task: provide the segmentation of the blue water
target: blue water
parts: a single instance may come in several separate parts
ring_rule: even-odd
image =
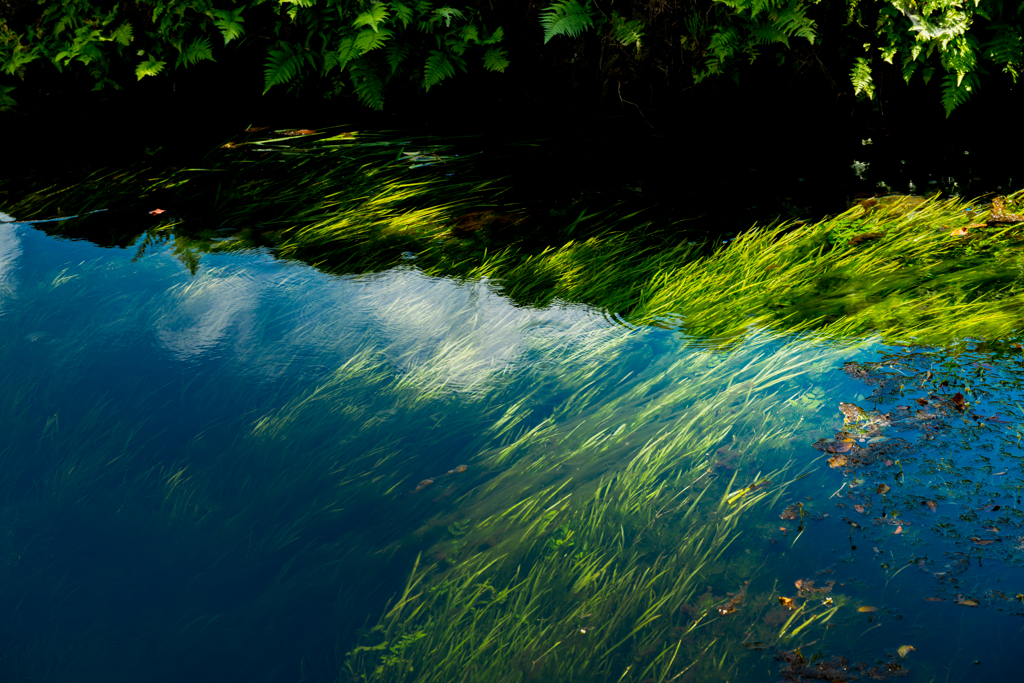
[[[344,654],[402,586],[417,555],[434,548],[460,510],[486,508],[486,487],[500,481],[493,506],[510,505],[561,473],[559,442],[505,455],[502,450],[534,431],[565,425],[563,445],[584,425],[629,425],[639,414],[652,429],[700,407],[721,388],[752,379],[746,365],[789,353],[805,364],[764,391],[776,394],[772,410],[736,415],[733,430],[707,458],[714,477],[746,479],[784,465],[809,475],[790,485],[775,507],[749,511],[735,557],[753,556],[752,588],[772,595],[754,624],[779,628],[770,603],[796,593],[795,580],[837,581],[833,591],[851,599],[822,634],[744,655],[743,680],[777,680],[780,665],[772,655],[792,647],[876,665],[907,644],[910,681],[969,680],[979,676],[1014,680],[1024,620],[1021,516],[1015,488],[1024,478],[1016,436],[1019,358],[1007,357],[983,378],[993,392],[968,396],[978,412],[1002,400],[1004,424],[970,420],[935,432],[934,444],[902,458],[902,479],[883,461],[851,471],[830,468],[814,442],[844,428],[839,401],[895,412],[911,399],[896,392],[872,397],[873,388],[843,372],[844,361],[868,362],[899,351],[866,339],[843,343],[755,331],[737,343],[693,339],[679,331],[636,328],[594,309],[563,302],[541,309],[512,306],[489,282],[427,277],[414,262],[379,274],[338,277],[258,251],[205,255],[195,276],[176,256],[171,241],[137,253],[50,237],[24,223],[0,221],[0,418],[0,678],[15,681],[301,681],[338,681]],[[726,460],[760,423],[785,425],[792,438],[742,468]],[[575,461],[579,485],[617,467],[642,444],[642,430],[630,426],[589,469]],[[670,398],[702,368],[721,368],[719,384],[683,399]],[[942,370],[978,386],[977,358],[964,356]],[[932,432],[898,421],[882,430],[917,443]],[[799,500],[810,514],[802,534],[779,514]],[[873,525],[883,501],[871,492],[888,481],[890,518]]]

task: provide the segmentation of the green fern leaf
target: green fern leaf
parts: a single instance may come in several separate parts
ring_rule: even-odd
[[[423,84],[425,89],[429,91],[430,88],[439,83],[446,78],[453,76],[455,72],[454,66],[447,55],[437,50],[432,50],[425,63]]]
[[[798,0],[792,0],[787,8],[780,13],[775,23],[788,37],[797,36],[805,39],[813,44],[816,38],[815,22],[806,16],[806,7]]]
[[[393,11],[398,20],[402,22],[403,28],[407,28],[414,17],[413,8],[400,2],[392,2],[391,5]]]
[[[708,49],[714,56],[714,60],[720,63],[725,61],[734,55],[737,49],[739,40],[739,33],[737,27],[729,27],[713,34],[710,40]]]
[[[908,59],[904,61],[902,69],[902,74],[906,83],[909,84],[911,79],[919,64],[920,63]]]
[[[385,23],[389,15],[387,6],[381,3],[377,3],[372,6],[370,10],[359,14],[352,24],[355,27],[369,26],[373,32],[377,32],[382,24]]]
[[[983,55],[997,64],[1016,65],[1024,61],[1024,53],[1022,53],[1022,42],[1020,34],[1011,26],[1004,24],[994,24],[992,27],[996,32],[992,40],[983,46]]]
[[[855,61],[853,68],[850,75],[851,81],[854,87],[854,94],[856,95],[862,92],[870,99],[873,99],[874,93],[874,87],[870,65],[866,59],[862,57],[858,57]]]
[[[134,71],[139,81],[146,76],[155,76],[159,74],[166,65],[166,62],[154,59],[151,55],[147,54],[147,59],[139,64]]]
[[[978,76],[973,72],[963,74],[952,72],[945,75],[942,85],[942,101],[947,117],[960,105],[967,101],[979,84]]]
[[[369,29],[365,29],[359,32],[355,37],[354,44],[360,54],[364,54],[375,49],[382,47],[393,34],[388,28],[382,28],[376,31]]]
[[[111,33],[111,38],[118,43],[127,47],[133,39],[133,30],[132,25],[128,22],[123,22],[120,26]]]
[[[484,56],[484,68],[491,71],[503,72],[509,66],[510,62],[505,56],[504,50],[494,47],[487,50]]]
[[[503,31],[502,27],[498,27],[489,37],[481,40],[481,45],[490,45],[494,44],[499,43],[503,40]]]
[[[302,55],[295,52],[294,48],[290,44],[284,43],[281,49],[268,51],[268,57],[265,67],[265,86],[264,95],[273,86],[285,83],[293,79],[302,68]]]
[[[360,59],[352,64],[349,71],[358,99],[366,106],[372,109],[379,110],[383,109],[384,101],[383,93],[384,85],[378,74],[367,64],[367,60]]]
[[[544,30],[544,44],[557,35],[566,35],[572,38],[577,38],[585,29],[594,27],[593,13],[590,7],[589,0],[585,6],[581,6],[577,0],[559,0],[551,5],[540,14],[540,22]]]
[[[465,17],[461,11],[451,7],[446,6],[433,11],[436,17],[445,21],[445,26],[450,28],[452,19],[465,19]]]
[[[763,45],[775,43],[781,43],[789,48],[788,36],[783,32],[774,24],[762,22],[754,26],[751,30],[751,34],[754,39],[754,44]]]
[[[214,19],[214,23],[221,32],[224,38],[225,45],[233,39],[238,38],[244,33],[242,13],[242,9],[239,8],[230,10],[222,10],[214,9],[208,14]]]
[[[179,55],[175,68],[179,68],[183,63],[188,67],[205,60],[216,61],[213,55],[212,46],[208,38],[201,37],[196,39],[184,50]]]
[[[390,66],[392,74],[396,74],[403,61],[407,58],[411,51],[411,47],[408,43],[400,42],[391,42],[386,49],[386,60]]]
[[[627,20],[616,12],[612,13],[611,31],[613,38],[622,45],[627,47],[635,44],[639,48],[642,39],[644,35],[644,24],[642,20]]]
[[[17,103],[15,99],[9,94],[16,88],[13,86],[6,86],[0,85],[0,112],[1,112],[13,109]]]

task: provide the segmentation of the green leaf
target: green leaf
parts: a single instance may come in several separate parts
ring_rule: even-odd
[[[135,74],[139,80],[146,76],[155,76],[159,74],[166,65],[166,62],[154,59],[151,55],[147,54],[147,59],[139,64],[135,70]]]
[[[386,49],[386,60],[390,66],[392,74],[396,73],[401,64],[410,53],[412,48],[408,43],[400,42],[391,42]]]
[[[403,28],[407,28],[414,17],[413,8],[400,2],[392,2],[391,6],[396,16],[402,23]]]
[[[360,13],[352,23],[353,27],[358,27],[369,26],[373,32],[377,32],[382,24],[386,21],[389,16],[387,6],[381,3],[376,3],[368,11]]]
[[[288,43],[283,43],[281,49],[268,51],[268,57],[265,67],[265,86],[264,95],[273,86],[285,83],[293,79],[302,68],[302,55],[296,52],[294,48]]]
[[[484,56],[484,68],[491,71],[503,72],[510,64],[509,60],[506,58],[504,50],[494,47],[487,50]]]
[[[222,34],[224,38],[225,45],[235,38],[239,38],[244,32],[243,26],[242,9],[238,8],[230,10],[222,10],[214,9],[209,14],[213,19],[215,24]]]
[[[622,45],[627,47],[635,44],[639,48],[642,39],[644,35],[644,24],[642,20],[627,20],[616,12],[612,12],[611,32],[614,39]]]
[[[362,55],[375,49],[382,47],[385,43],[393,34],[389,29],[382,28],[377,31],[370,29],[364,29],[357,34],[354,41],[355,46]]]
[[[452,19],[456,18],[461,19],[465,19],[465,17],[461,11],[451,7],[445,6],[434,11],[435,16],[439,17],[445,21],[445,26],[450,27]]]
[[[557,35],[566,35],[572,38],[578,37],[585,29],[593,27],[593,14],[588,1],[586,6],[581,6],[577,0],[561,0],[552,4],[541,13],[540,22],[544,30],[544,44]]]
[[[481,44],[485,45],[489,45],[499,43],[503,40],[503,31],[502,27],[498,27],[488,38],[481,40]]]
[[[862,57],[856,58],[850,75],[851,81],[854,87],[854,94],[856,95],[862,92],[870,99],[873,99],[874,91],[874,87],[870,65],[866,59]]]
[[[432,50],[426,61],[424,69],[424,79],[423,84],[425,89],[429,91],[430,88],[439,83],[446,78],[453,76],[455,72],[454,66],[447,55],[437,50]]]
[[[187,48],[180,53],[175,66],[177,68],[184,64],[187,66],[191,66],[203,60],[216,61],[213,56],[212,46],[207,36],[194,39]]]
[[[133,39],[133,32],[132,25],[128,22],[123,22],[120,26],[111,33],[111,38],[118,43],[127,47]]]
[[[944,75],[942,86],[942,101],[947,117],[960,105],[967,101],[980,83],[975,72],[962,73],[952,72]]]
[[[384,100],[383,95],[383,82],[379,76],[364,59],[360,59],[352,64],[349,71],[357,96],[362,103],[369,108],[379,110],[383,109]]]

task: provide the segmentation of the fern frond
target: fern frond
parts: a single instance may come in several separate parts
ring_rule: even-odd
[[[17,102],[10,94],[15,88],[14,86],[6,86],[0,85],[0,112],[6,111],[12,109],[16,106]]]
[[[503,40],[503,31],[502,27],[498,27],[489,37],[481,40],[481,44],[486,45],[490,45],[494,44],[499,43]]]
[[[644,35],[644,24],[642,20],[627,20],[616,12],[612,13],[611,31],[612,37],[623,46],[630,46],[636,44],[639,50],[641,41]]]
[[[139,64],[135,69],[135,73],[139,81],[146,76],[155,76],[159,74],[166,65],[166,62],[154,59],[151,55],[147,54],[147,59]]]
[[[393,1],[391,5],[393,11],[398,20],[402,23],[403,28],[407,28],[414,17],[413,8],[401,2]]]
[[[111,33],[111,38],[116,42],[127,47],[133,39],[133,29],[131,24],[126,21]]]
[[[388,28],[380,28],[379,30],[365,29],[359,32],[355,37],[354,44],[360,54],[364,54],[375,49],[382,47],[393,34]]]
[[[815,22],[806,16],[807,7],[799,0],[791,0],[786,9],[780,12],[775,23],[788,37],[797,36],[805,39],[814,44],[816,37]]]
[[[208,14],[214,19],[214,23],[221,32],[224,38],[225,45],[233,39],[240,37],[244,33],[242,13],[242,9],[238,8],[230,10],[222,10],[214,9]]]
[[[195,64],[202,60],[216,61],[213,55],[212,45],[207,37],[201,37],[192,41],[188,47],[180,53],[175,68],[179,68],[183,63],[187,67]]]
[[[359,56],[359,52],[352,37],[346,37],[341,39],[337,49],[327,55],[325,59],[324,71],[327,72],[337,66],[343,71],[350,62]]]
[[[983,55],[997,64],[1015,66],[1024,62],[1024,51],[1022,51],[1022,42],[1020,34],[1013,27],[1006,24],[995,24],[991,27],[996,31],[992,39],[983,46]]]
[[[484,56],[484,68],[491,71],[503,72],[509,66],[510,62],[505,56],[504,50],[495,47],[491,47],[486,52]]]
[[[713,54],[715,59],[719,62],[724,62],[735,54],[739,41],[739,32],[737,28],[730,26],[713,34],[709,42],[708,50]],[[709,63],[709,70],[711,66]]]
[[[386,49],[386,60],[390,66],[392,74],[395,74],[402,63],[406,59],[410,53],[412,48],[408,43],[400,42],[391,42]]]
[[[283,43],[282,49],[268,50],[268,57],[265,67],[265,86],[264,95],[273,86],[285,83],[294,78],[302,68],[302,55],[295,52],[294,48],[289,43]]]
[[[384,84],[381,78],[368,63],[366,59],[360,59],[353,63],[349,70],[353,85],[359,100],[366,106],[372,109],[379,110],[383,109],[384,101],[383,93]]]
[[[439,83],[446,78],[454,76],[455,72],[454,66],[447,55],[437,50],[431,50],[431,54],[427,57],[424,68],[424,77],[423,84],[425,89],[429,91],[431,87]]]
[[[863,92],[869,99],[873,99],[874,91],[874,87],[870,65],[866,59],[862,57],[857,57],[850,74],[851,82],[854,87],[854,94],[857,95]]]
[[[593,14],[588,0],[585,6],[580,5],[578,0],[557,0],[540,14],[540,22],[544,30],[544,43],[548,43],[552,37],[559,35],[566,35],[572,38],[578,37],[585,29],[593,27]]]
[[[781,43],[789,48],[788,36],[778,28],[775,24],[764,22],[760,22],[751,29],[751,34],[755,40],[755,44],[761,45],[765,45],[773,43]]]
[[[975,72],[969,72],[964,74],[953,72],[945,74],[942,85],[942,101],[947,117],[960,105],[967,101],[979,85],[979,81]]]
[[[459,19],[466,19],[462,12],[457,9],[451,7],[445,6],[434,11],[435,16],[445,21],[445,26],[450,27],[452,19],[458,18]]]
[[[376,3],[368,11],[360,13],[352,23],[353,27],[357,27],[369,26],[373,32],[377,32],[382,24],[385,23],[389,15],[387,6],[381,3]]]

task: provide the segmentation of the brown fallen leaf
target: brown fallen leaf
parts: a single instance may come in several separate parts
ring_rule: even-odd
[[[865,513],[865,509],[863,505],[859,504],[858,504],[854,506],[855,510],[860,513]]]
[[[922,501],[922,505],[926,505],[932,512],[936,512],[938,505],[936,501],[932,500],[926,500]]]
[[[780,604],[790,610],[796,609],[792,598],[784,597],[780,596],[779,598]]]
[[[867,613],[876,612],[878,608],[873,606],[863,606],[858,608],[858,612]]]
[[[927,400],[918,398],[919,399],[915,399],[915,400],[919,405],[924,406],[928,405],[929,403]]]
[[[795,582],[795,586],[798,590],[802,588],[803,584],[803,581],[804,580],[800,579]]]
[[[149,212],[147,212],[151,215],[158,215],[164,213],[166,210],[158,208]]]
[[[962,227],[951,230],[949,234],[952,236],[956,236],[960,237],[968,235],[968,227]]]
[[[887,485],[883,483],[877,487],[876,493],[883,495],[887,493],[892,489]]]
[[[945,598],[933,597],[928,597],[924,599],[927,601],[936,602],[945,601]]]
[[[307,129],[294,129],[292,130],[287,130],[281,131],[281,134],[287,136],[297,136],[314,134],[318,131]]]
[[[880,554],[883,552],[876,547],[873,547],[872,549],[875,553]]]
[[[976,537],[972,537],[971,540],[977,545],[981,546],[985,546],[997,542],[994,540],[984,540]]]
[[[914,647],[909,645],[905,645],[898,648],[898,653],[901,658],[905,658],[908,653],[912,651],[917,651]]]
[[[976,607],[980,604],[976,601],[971,599],[965,598],[962,594],[958,594],[957,598],[954,601],[954,603],[970,607]]]
[[[952,400],[954,405],[957,409],[962,411],[965,406],[965,400],[963,395],[958,392],[953,396]]]
[[[902,533],[903,529],[901,525],[898,525],[894,532],[894,535]]]
[[[843,455],[836,455],[831,457],[830,457],[828,461],[831,468],[837,468],[845,466],[847,463],[847,457]]]

